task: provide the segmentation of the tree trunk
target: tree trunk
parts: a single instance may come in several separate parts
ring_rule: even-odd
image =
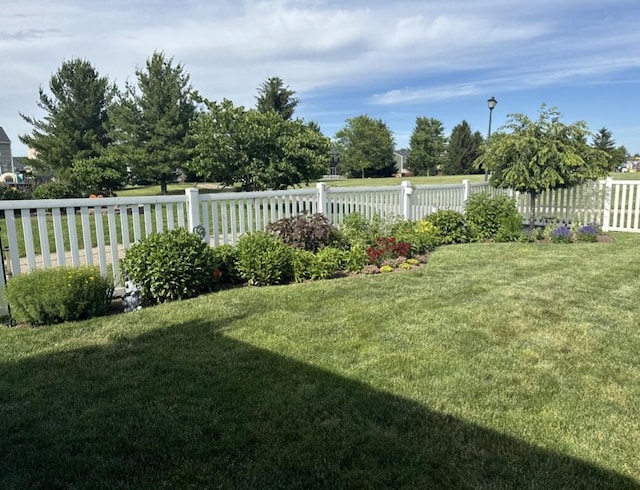
[[[537,195],[536,193],[530,193],[530,201],[529,222],[528,228],[531,232],[534,229],[535,225],[536,216],[535,215],[535,210]]]
[[[167,195],[168,193],[167,183],[165,179],[161,179],[160,184],[160,190],[162,195]]]

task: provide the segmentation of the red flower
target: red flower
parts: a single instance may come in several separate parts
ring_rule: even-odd
[[[222,274],[222,273],[219,268],[215,268],[213,271],[213,273],[214,277],[219,278]]]

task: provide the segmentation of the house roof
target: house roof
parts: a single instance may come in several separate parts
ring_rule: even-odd
[[[6,133],[2,127],[0,127],[0,143],[8,143],[10,144],[11,142]]]

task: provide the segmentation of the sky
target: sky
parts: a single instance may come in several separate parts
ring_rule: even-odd
[[[127,80],[135,82],[135,71],[157,50],[184,66],[194,89],[210,100],[230,99],[237,105],[253,108],[259,84],[273,76],[281,77],[300,100],[295,116],[319,123],[324,134],[332,138],[348,119],[363,114],[384,120],[393,133],[397,149],[408,147],[417,116],[442,120],[446,135],[463,120],[486,136],[489,128],[488,98],[495,97],[498,103],[492,113],[492,132],[505,124],[508,114],[523,113],[535,119],[543,103],[558,108],[567,124],[583,119],[594,133],[603,126],[610,130],[617,145],[624,145],[631,154],[640,153],[640,2],[636,0],[273,0],[162,0],[0,0],[0,124],[11,139],[13,156],[25,156],[28,150],[17,138],[33,129],[19,114],[42,119],[45,114],[37,105],[40,86],[48,93],[48,82],[64,61],[80,58],[89,61],[100,73],[121,88]]]

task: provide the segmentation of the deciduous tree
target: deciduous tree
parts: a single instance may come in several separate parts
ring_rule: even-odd
[[[408,160],[408,164],[412,171],[417,175],[435,175],[439,166],[444,163],[447,141],[444,135],[444,128],[442,122],[433,118],[421,117],[417,117],[416,121],[416,125],[410,139],[410,150]]]
[[[576,185],[585,181],[606,176],[608,169],[607,154],[588,145],[587,140],[589,133],[586,123],[580,121],[567,125],[560,121],[561,115],[556,108],[548,108],[543,103],[537,120],[533,120],[522,114],[510,114],[504,127],[492,136],[491,147],[484,147],[484,152],[477,161],[478,165],[491,171],[491,184],[501,188],[509,188],[530,195],[530,228],[535,224],[535,207],[536,199],[543,191]]]
[[[316,180],[328,171],[330,162],[330,140],[299,120],[294,121],[286,120],[272,110],[265,113],[234,106],[228,99],[221,103],[206,102],[207,110],[199,115],[194,125],[192,135],[195,145],[193,161],[189,165],[189,169],[208,179],[218,181],[226,185],[240,184],[246,190],[280,189]]]
[[[335,142],[339,155],[341,169],[352,175],[359,175],[363,178],[368,175],[377,175],[381,173],[390,174],[394,166],[393,153],[395,145],[392,133],[384,122],[379,119],[373,119],[365,114],[347,120],[345,127],[336,133]]]

